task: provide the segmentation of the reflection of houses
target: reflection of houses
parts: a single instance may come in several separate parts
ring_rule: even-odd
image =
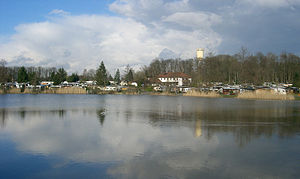
[[[190,85],[190,84],[192,80],[191,76],[188,75],[184,73],[178,72],[169,72],[167,73],[161,74],[157,77],[160,81],[162,83],[165,85],[171,85],[182,86],[186,85],[186,86]]]

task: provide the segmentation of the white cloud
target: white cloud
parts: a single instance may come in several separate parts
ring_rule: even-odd
[[[166,22],[171,22],[184,26],[189,27],[193,29],[202,29],[211,28],[212,25],[217,24],[221,22],[221,18],[220,16],[213,13],[197,12],[177,12],[179,13],[175,13],[167,17],[163,17],[163,21]]]
[[[70,13],[60,9],[55,9],[50,12],[49,11],[49,15],[69,15]]]
[[[110,5],[110,10],[119,14],[147,23],[159,20],[161,17],[170,15],[170,14],[178,12],[187,12],[191,10],[192,10],[189,3],[189,0],[170,1],[162,0],[142,0],[144,1],[136,0],[116,0],[115,2]]]
[[[168,16],[163,20],[154,18],[150,25],[132,17],[129,9],[137,8],[126,3],[121,5],[117,3],[113,3],[110,8],[125,7],[127,17],[117,17],[101,15],[71,15],[50,17],[46,22],[22,24],[16,27],[16,32],[7,43],[0,45],[0,51],[1,57],[7,60],[9,65],[36,65],[64,67],[69,71],[76,71],[80,73],[84,68],[96,68],[102,60],[110,70],[129,64],[147,64],[153,59],[158,56],[161,51],[166,48],[170,49],[182,55],[183,58],[193,58],[195,54],[195,49],[201,47],[217,48],[221,41],[221,37],[210,28],[211,24],[216,23],[219,17],[215,14],[195,13],[188,13],[182,14],[178,13]],[[162,3],[161,1],[141,1],[143,8],[151,11]],[[192,16],[196,19],[198,15],[201,20],[189,25],[195,28],[188,30],[179,28],[180,25],[189,26],[188,19]],[[169,27],[168,23],[176,21],[177,25],[173,27]],[[49,14],[58,13],[62,13],[65,11],[59,10],[54,10]],[[198,29],[196,26],[205,21]],[[170,2],[164,6],[170,6]],[[187,0],[180,3],[187,3]],[[179,18],[177,22],[175,18]]]
[[[296,5],[298,5],[300,4],[300,0],[242,0],[240,1],[251,5],[264,7],[271,8],[289,7]]]
[[[82,110],[72,109],[64,111],[64,120],[59,120],[59,111],[52,110],[31,111],[27,109],[24,113],[25,120],[20,120],[20,111],[8,111],[6,118],[7,122],[5,128],[5,132],[16,144],[18,150],[34,154],[51,155],[57,155],[67,161],[88,162],[125,161],[130,160],[139,154],[142,155],[149,151],[154,144],[162,146],[164,150],[169,152],[181,150],[188,146],[193,151],[199,151],[199,147],[203,144],[209,148],[218,144],[218,139],[213,137],[209,143],[205,138],[195,138],[193,135],[193,128],[187,127],[161,129],[141,123],[140,119],[149,120],[151,114],[147,113],[140,113],[119,107],[125,104],[118,105],[114,104],[115,107],[106,112],[104,124],[102,128],[97,117],[96,109],[87,108]],[[149,108],[149,104],[145,106]],[[108,101],[110,103],[115,101]]]
[[[56,19],[50,22],[45,22],[21,25],[16,28],[17,33],[12,37],[10,42],[2,45],[0,50],[2,57],[8,60],[8,62],[17,61],[18,57],[32,58],[36,64],[44,64],[50,66],[58,66],[65,63],[70,64],[71,68],[76,70],[80,70],[85,67],[94,68],[103,60],[110,66],[142,62],[141,60],[148,60],[153,57],[152,51],[159,52],[159,49],[153,49],[151,40],[146,36],[148,35],[147,28],[143,25],[130,19],[126,19],[111,17],[83,15],[85,16],[69,16]],[[24,64],[15,64],[19,66]]]
[[[68,71],[76,71],[80,73],[84,68],[96,68],[102,59],[110,70],[129,64],[147,64],[159,54],[165,48],[172,50],[183,58],[194,58],[196,48],[203,47],[210,51],[226,53],[233,53],[242,45],[259,50],[272,52],[290,48],[295,49],[298,45],[299,40],[295,40],[296,34],[285,33],[283,27],[289,26],[294,32],[298,32],[298,26],[297,21],[289,19],[298,17],[297,11],[291,11],[287,8],[277,11],[278,7],[288,7],[296,9],[299,4],[300,0],[256,0],[252,1],[244,0],[224,2],[220,0],[214,2],[206,0],[200,2],[195,0],[178,0],[174,1],[166,0],[115,0],[109,7],[111,11],[119,14],[119,16],[103,15],[72,15],[60,9],[51,11],[47,21],[36,23],[21,24],[16,27],[16,33],[8,39],[0,37],[0,41],[6,41],[0,45],[0,58],[5,58],[9,65],[29,65],[60,66],[69,67]],[[268,39],[278,39],[277,47],[270,47]],[[285,39],[294,42],[288,47],[278,40]],[[257,39],[264,42],[260,44],[256,44]],[[270,38],[261,38],[266,36]]]

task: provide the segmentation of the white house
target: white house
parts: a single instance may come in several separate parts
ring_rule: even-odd
[[[133,86],[137,87],[138,86],[137,82],[131,82],[130,85]]]
[[[274,92],[278,94],[287,94],[287,93],[286,89],[278,87],[279,88],[273,88]]]
[[[107,86],[103,89],[106,91],[117,91],[117,87],[111,86]]]
[[[120,84],[122,86],[128,86],[128,83],[125,81],[121,81]]]
[[[108,82],[112,85],[116,85],[117,83],[114,81],[110,81]]]
[[[160,81],[162,83],[166,85],[175,84],[177,86],[181,86],[188,85],[190,84],[192,80],[191,76],[188,75],[184,73],[178,72],[170,72],[162,74],[161,74],[157,77]]]
[[[153,88],[155,90],[153,91],[162,92],[162,88],[160,86],[156,86]]]
[[[94,85],[96,85],[96,81],[85,81],[85,84],[89,86]]]

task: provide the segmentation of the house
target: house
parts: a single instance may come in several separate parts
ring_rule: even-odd
[[[156,86],[152,89],[154,89],[154,91],[158,92],[162,92],[163,91],[161,87],[160,86]]]
[[[125,81],[121,81],[120,84],[122,86],[128,86],[128,83]]]
[[[133,86],[137,87],[138,86],[137,82],[131,82],[130,85]]]
[[[96,81],[85,81],[85,84],[88,86],[96,85]]]
[[[39,83],[43,86],[50,86],[54,84],[54,82],[52,81],[43,81]]]
[[[111,86],[107,86],[103,89],[106,91],[117,91],[117,87]]]
[[[186,93],[192,90],[190,87],[180,87],[179,90],[180,92],[185,93]]]
[[[224,87],[219,90],[219,91],[221,94],[228,95],[235,95],[239,93],[240,89],[239,88],[231,87]]]
[[[279,87],[275,88],[273,88],[274,92],[277,94],[287,94],[287,90],[283,88]]]
[[[158,86],[162,83],[161,82],[158,78],[149,78],[147,79],[149,83],[150,83],[152,87]]]
[[[78,82],[71,82],[65,81],[60,84],[63,86],[68,87],[75,86],[79,87],[80,85],[80,83]]]
[[[167,85],[172,85],[181,86],[185,85],[186,86],[190,85],[191,81],[192,81],[192,77],[184,73],[180,72],[170,72],[162,74],[161,74],[157,77],[160,81],[162,84]]]
[[[112,80],[113,81],[109,81],[110,84],[113,85],[117,85],[117,82],[116,82]]]

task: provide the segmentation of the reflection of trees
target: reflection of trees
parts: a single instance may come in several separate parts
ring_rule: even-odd
[[[66,110],[62,109],[54,109],[56,110],[51,110],[50,113],[52,113],[53,115],[57,115],[60,117],[58,118],[63,118],[65,116],[66,112]]]
[[[300,130],[300,111],[295,108],[264,108],[255,107],[249,108],[230,109],[226,108],[216,109],[200,109],[195,111],[191,110],[183,111],[179,113],[175,111],[155,112],[149,114],[150,122],[155,126],[187,126],[194,130],[195,136],[203,136],[209,140],[214,135],[218,133],[231,133],[235,136],[235,140],[238,145],[242,147],[254,139],[261,137],[270,137],[276,134],[281,137],[286,137],[296,135]],[[175,124],[174,121],[178,121]]]
[[[63,109],[52,109],[48,110],[30,109],[23,108],[15,109],[8,109],[2,108],[4,109],[0,109],[0,125],[1,127],[5,127],[6,122],[9,117],[13,119],[20,119],[24,120],[32,118],[39,118],[47,116],[51,116],[51,118],[64,118],[67,114],[69,118],[69,115],[74,116],[78,116],[78,113],[82,113],[85,117],[85,115],[90,115],[94,116],[96,111],[96,113],[98,118],[101,125],[103,125],[105,118],[105,112],[106,112],[105,108],[99,109],[101,110],[89,109],[84,109],[80,110],[76,109],[71,109],[67,110]]]
[[[297,117],[293,117],[295,114],[299,116],[299,113],[294,113],[289,109],[254,109],[250,110],[245,108],[244,110],[230,111],[221,111],[217,112],[213,111],[201,113],[197,115],[204,116],[203,120],[203,124],[207,132],[208,136],[213,135],[216,133],[224,132],[227,133],[233,133],[236,141],[241,147],[248,143],[252,140],[258,138],[262,136],[266,137],[270,137],[276,134],[281,137],[290,136],[295,135],[300,129],[300,121]]]
[[[32,110],[24,108],[19,108],[21,109],[12,110],[4,109],[0,109],[0,123],[1,127],[5,127],[5,122],[8,118],[8,116],[12,116],[12,117],[16,115],[18,118],[19,119],[25,120],[26,118],[37,117],[41,117],[42,115],[46,115],[57,116],[60,118],[64,117],[66,112],[67,111],[62,109],[56,110],[51,110],[47,111],[39,110]]]
[[[21,108],[19,112],[19,114],[21,118],[21,119],[25,119],[26,113],[26,112],[24,108]]]
[[[0,124],[1,128],[4,128],[6,124],[6,120],[7,116],[6,111],[5,109],[1,109],[0,112]]]
[[[22,108],[21,109],[14,111],[8,111],[10,112],[17,113],[21,119],[26,119],[28,117],[40,117],[41,115],[45,115],[50,114],[52,116],[58,116],[59,118],[63,118],[66,114],[66,110],[62,109],[48,110],[50,111],[46,110],[47,111],[41,110],[34,110]]]
[[[61,109],[59,110],[58,111],[59,117],[63,118],[65,114],[65,110]]]
[[[176,125],[180,126],[182,124],[178,123],[171,123],[171,121],[190,121],[196,119],[195,115],[194,113],[186,112],[181,112],[179,116],[177,112],[178,111],[160,111],[158,112],[150,112],[149,114],[150,122],[154,125],[163,126]]]
[[[99,110],[98,109],[97,114],[98,118],[101,125],[102,127],[105,119],[105,109],[103,108]]]

